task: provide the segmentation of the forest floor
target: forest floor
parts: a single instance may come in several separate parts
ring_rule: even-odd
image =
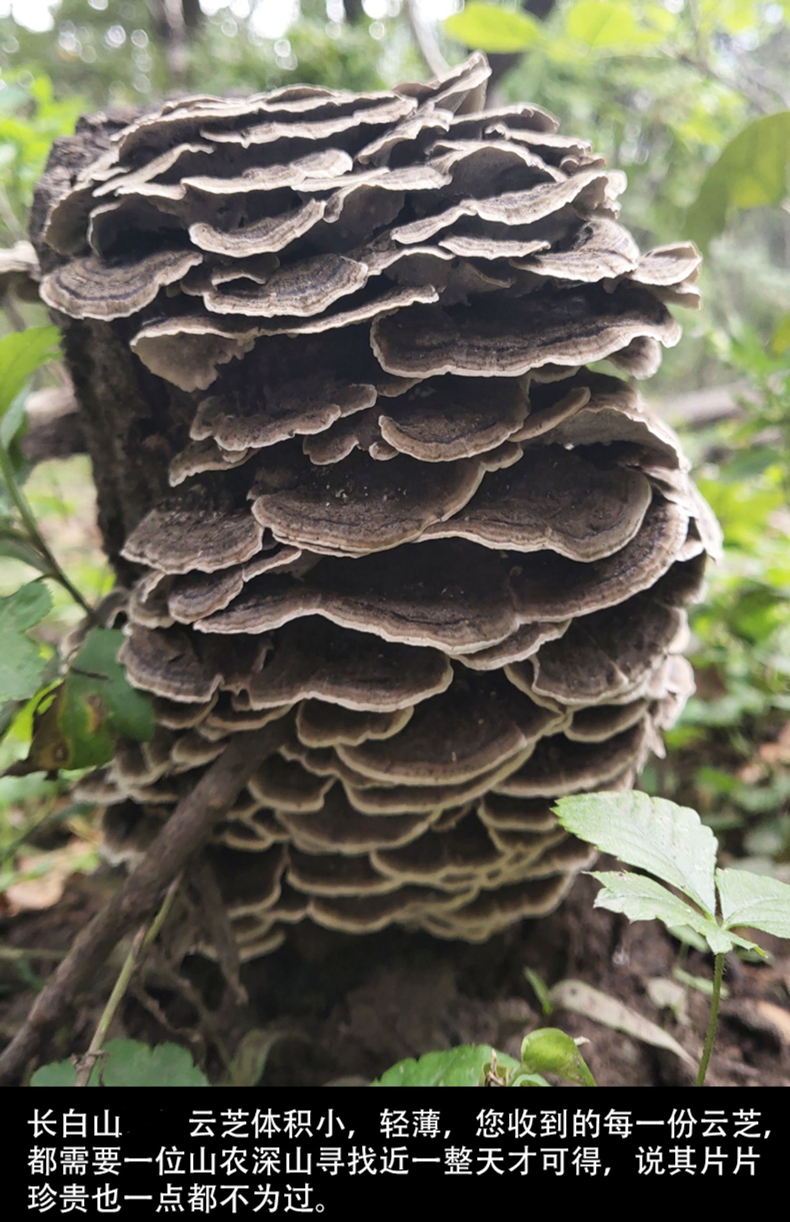
[[[549,1024],[589,1040],[583,1051],[599,1086],[679,1086],[692,1084],[707,1024],[709,999],[698,987],[678,985],[674,971],[710,981],[711,957],[681,945],[656,922],[633,923],[592,906],[596,884],[582,877],[565,903],[550,918],[524,922],[480,947],[394,930],[361,938],[331,934],[314,927],[295,927],[291,940],[275,953],[245,965],[241,974],[251,1002],[242,1010],[216,1005],[222,993],[217,968],[193,957],[186,960],[191,1003],[184,1002],[172,970],[150,965],[120,1010],[112,1034],[157,1042],[180,1037],[217,1077],[216,1033],[231,1050],[245,1031],[256,1030],[268,1050],[261,1086],[359,1085],[370,1081],[398,1060],[465,1043],[486,1043],[516,1056],[526,1031]],[[772,957],[759,964],[728,957],[718,1038],[708,1078],[708,1085],[790,1086],[790,959],[785,942],[762,938]],[[41,984],[89,917],[101,907],[115,882],[104,870],[91,876],[72,875],[58,904],[43,912],[25,913],[0,921],[0,1038],[9,1039],[22,1023]],[[121,947],[44,1051],[43,1061],[62,1059],[87,1047],[123,956]],[[561,981],[580,981],[601,993],[601,1022],[560,1005],[546,1017],[525,974],[528,967],[550,987]],[[653,1046],[651,1023],[679,1044],[680,1050]],[[195,984],[207,1003],[194,1010]]]

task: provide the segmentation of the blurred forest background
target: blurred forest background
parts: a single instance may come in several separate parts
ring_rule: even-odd
[[[535,101],[559,116],[563,130],[585,137],[630,180],[622,216],[643,247],[691,237],[706,253],[701,313],[680,312],[685,334],[646,391],[681,432],[702,489],[723,524],[725,559],[711,577],[708,598],[694,613],[692,652],[699,690],[669,738],[667,758],[648,768],[642,787],[698,808],[736,859],[790,881],[790,210],[786,191],[790,144],[790,2],[748,0],[538,0],[500,5],[453,0],[0,0],[0,248],[24,242],[32,193],[53,139],[72,131],[79,114],[118,106],[149,108],[173,92],[256,92],[297,80],[359,90],[377,89],[400,79],[427,77],[476,48],[487,52],[493,65],[493,101]],[[69,772],[52,781],[38,773],[0,778],[0,899],[7,914],[56,902],[67,876],[95,865],[97,837],[89,808],[69,801]],[[18,449],[26,424],[22,395],[1,423],[0,445],[16,452],[17,472],[42,535],[83,597],[93,602],[112,585],[99,546],[88,461],[82,454],[34,463]],[[50,582],[54,605],[33,633],[42,657],[55,654],[58,642],[83,614],[60,586]],[[10,274],[0,288],[0,335],[47,322],[44,307],[17,294]],[[27,753],[32,709],[17,704],[0,710],[0,768]],[[0,595],[9,595],[36,574],[3,542],[0,529]],[[33,420],[49,393],[68,391],[56,360],[36,376],[28,414]],[[0,615],[0,651],[14,646]]]

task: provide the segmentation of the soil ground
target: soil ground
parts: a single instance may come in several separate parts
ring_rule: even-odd
[[[695,988],[686,988],[685,1014],[660,1008],[650,996],[655,979],[670,980],[677,966],[694,976],[711,978],[710,958],[681,946],[656,922],[635,924],[591,906],[597,884],[583,877],[558,911],[546,919],[522,923],[480,947],[394,930],[359,939],[296,926],[292,940],[281,949],[242,968],[251,1003],[223,1029],[223,1010],[214,1011],[214,1022],[231,1046],[246,1026],[282,1034],[272,1046],[261,1085],[304,1086],[359,1084],[374,1078],[399,1059],[464,1043],[487,1043],[515,1055],[526,1030],[551,1024],[590,1041],[583,1052],[600,1086],[678,1086],[692,1084],[693,1070],[674,1052],[658,1048],[579,1014],[559,1009],[545,1019],[523,970],[528,966],[549,985],[568,978],[583,981],[662,1027],[697,1061],[707,1022],[708,998]],[[749,963],[729,956],[718,1038],[708,1085],[790,1086],[790,958],[787,943],[762,941],[773,954],[769,963]],[[44,912],[23,914],[0,924],[0,939],[6,947],[54,951],[67,949],[80,927],[103,904],[113,879],[103,875],[73,876],[59,905]],[[112,1033],[157,1042],[185,1031],[199,1061],[206,1053],[205,1025],[155,977],[126,1000]],[[28,959],[0,961],[0,1037],[7,1040],[21,1024],[43,979],[54,966],[33,954]],[[120,951],[48,1046],[43,1061],[65,1057],[86,1048],[122,957]],[[210,1007],[219,993],[216,969],[193,959],[190,975],[201,987]],[[208,1053],[208,1070],[217,1068]]]

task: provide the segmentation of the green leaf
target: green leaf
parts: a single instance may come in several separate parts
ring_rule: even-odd
[[[645,875],[626,872],[589,872],[603,887],[596,897],[595,906],[626,915],[632,921],[659,919],[669,928],[687,925],[704,935],[708,927],[715,927],[715,923],[655,880]]]
[[[688,1025],[686,991],[681,984],[674,980],[660,977],[652,977],[645,980],[646,991],[650,999],[659,1010],[669,1009],[677,1021],[683,1025]]]
[[[574,1040],[563,1031],[553,1028],[544,1028],[533,1032],[526,1036],[521,1045],[521,1062],[523,1070],[529,1074],[539,1074],[552,1073],[578,1085],[585,1086],[596,1086],[595,1081]]]
[[[722,922],[729,928],[736,926],[758,929],[781,938],[790,938],[790,886],[769,876],[756,874],[749,871],[731,868],[718,870],[716,875],[721,905]]]
[[[447,34],[465,46],[489,53],[516,53],[526,50],[541,40],[542,31],[538,22],[526,13],[505,9],[493,4],[474,2],[466,5],[463,11],[448,18],[443,25]]]
[[[12,333],[0,338],[0,417],[4,415],[31,375],[42,365],[55,356],[58,350],[59,330],[53,326],[43,326]]]
[[[51,609],[52,601],[48,588],[39,580],[26,585],[11,595],[0,599],[0,705],[10,700],[26,700],[36,693],[47,660],[42,657],[38,646],[25,635],[26,631],[40,622]]]
[[[72,1061],[68,1060],[49,1064],[42,1066],[35,1071],[30,1080],[30,1085],[34,1087],[61,1087],[76,1086],[76,1069]],[[91,1081],[90,1085],[98,1084]]]
[[[552,1014],[553,1006],[549,988],[538,974],[528,967],[524,968],[524,974],[534,991],[543,1011],[544,1016],[548,1017]]]
[[[494,1055],[499,1069],[514,1071],[519,1069],[519,1063],[505,1054],[497,1052],[488,1045],[478,1046],[465,1045],[446,1051],[428,1053],[418,1059],[407,1059],[397,1063],[371,1085],[376,1086],[482,1086]]]
[[[520,1069],[515,1072],[512,1078],[508,1083],[508,1087],[550,1087],[550,1084],[542,1075],[524,1072]]]
[[[107,1043],[104,1057],[95,1066],[89,1082],[89,1086],[150,1087],[194,1087],[211,1085],[206,1076],[193,1062],[190,1053],[179,1045],[167,1043],[152,1047],[134,1040],[114,1039]],[[41,1067],[32,1076],[30,1086],[75,1086],[76,1069],[72,1061],[63,1061]]]
[[[46,707],[40,706],[34,718],[34,732],[28,757],[24,764],[14,765],[15,772],[52,771],[100,766],[112,758],[119,734],[141,742],[151,740],[155,730],[155,718],[149,697],[128,684],[123,666],[115,659],[124,637],[120,631],[95,628],[90,631],[70,665],[64,682],[56,689],[54,697]]]
[[[670,934],[678,941],[682,944],[704,953],[709,949],[705,939],[689,926],[673,926],[669,928]]]
[[[778,356],[784,356],[790,349],[790,313],[786,313],[780,320],[773,332],[771,339],[771,349]]]
[[[124,638],[120,630],[94,628],[88,634],[70,666],[69,680],[87,682],[84,691],[100,692],[107,709],[107,722],[112,730],[138,741],[150,741],[155,729],[155,719],[150,699],[143,693],[129,684],[124,668],[116,659]]]
[[[50,572],[49,566],[34,546],[21,536],[20,537],[10,531],[0,533],[0,558],[19,560],[45,574]]]
[[[743,129],[724,149],[718,159],[709,169],[702,183],[697,198],[687,211],[687,233],[703,247],[724,230],[730,213],[735,210],[782,203],[787,193],[787,174],[790,155],[790,111],[784,111],[755,120]]]
[[[717,842],[712,832],[702,824],[697,812],[660,798],[651,798],[642,792],[620,793],[603,792],[562,798],[554,809],[562,826],[582,839],[617,857],[628,864],[647,871],[682,891],[711,916],[716,908],[714,876],[716,862]]]
[[[709,997],[713,995],[714,988],[712,980],[689,973],[677,966],[673,968],[672,976],[681,984],[694,989],[699,992]],[[721,999],[725,999],[729,997],[729,991],[726,986],[722,985],[720,992]]]
[[[666,28],[652,28],[640,22],[630,0],[577,0],[566,12],[565,31],[569,37],[585,44],[592,50],[610,53],[637,50],[656,45],[666,39]]]
[[[15,397],[0,420],[0,443],[7,450],[11,447],[13,440],[25,421],[26,401],[27,395],[21,391]]]
[[[658,919],[673,931],[686,926],[700,935],[715,953],[731,950],[735,944],[747,949],[754,949],[754,944],[727,931],[713,919],[698,911],[649,877],[625,872],[591,872],[593,877],[604,885],[596,897],[594,906],[626,915],[632,921]]]

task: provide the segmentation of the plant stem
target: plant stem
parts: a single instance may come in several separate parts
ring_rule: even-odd
[[[725,958],[724,953],[720,953],[715,956],[713,989],[711,999],[710,1018],[701,1060],[696,1081],[696,1086],[703,1086],[705,1081],[717,1029]]]
[[[102,1052],[104,1043],[118,1008],[127,990],[130,980],[148,948],[158,935],[170,911],[181,880],[180,873],[170,885],[159,910],[149,925],[141,927],[136,935],[103,1011],[87,1052],[78,1060],[75,1086],[88,1086],[93,1069]]]
[[[72,583],[57,561],[40,533],[34,516],[23,493],[18,486],[8,453],[4,446],[0,445],[0,468],[10,496],[20,516],[30,541],[40,553],[50,570],[46,575],[57,581],[70,595],[75,602],[81,607],[95,626],[98,622],[95,612]]]

